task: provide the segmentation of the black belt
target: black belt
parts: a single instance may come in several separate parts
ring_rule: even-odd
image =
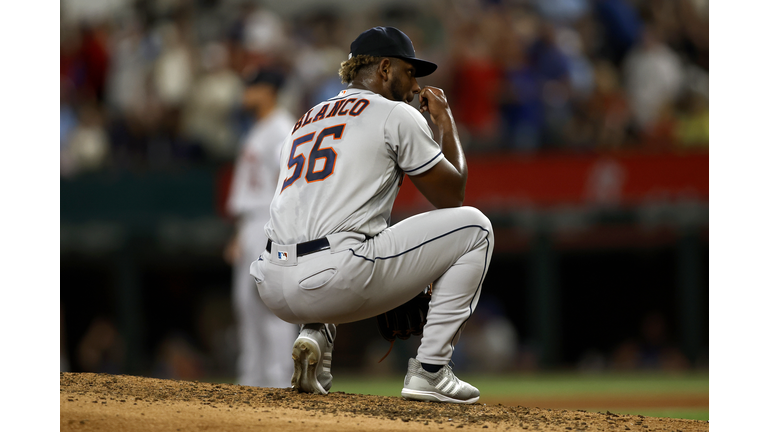
[[[298,257],[306,255],[320,251],[330,247],[329,241],[325,237],[323,238],[303,243],[296,244],[296,253]],[[271,253],[271,246],[272,242],[269,238],[266,246],[266,250]]]

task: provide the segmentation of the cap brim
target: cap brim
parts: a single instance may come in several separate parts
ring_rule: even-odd
[[[438,68],[437,64],[424,60],[416,58],[401,57],[397,57],[412,64],[415,69],[415,77],[423,77],[432,74]]]

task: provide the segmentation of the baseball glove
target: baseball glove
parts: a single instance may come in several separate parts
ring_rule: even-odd
[[[430,284],[425,290],[409,301],[387,312],[381,314],[377,316],[377,323],[379,332],[383,338],[391,343],[390,349],[379,362],[383,361],[390,353],[394,345],[395,337],[405,341],[412,335],[422,335],[428,312],[432,293],[432,285]]]

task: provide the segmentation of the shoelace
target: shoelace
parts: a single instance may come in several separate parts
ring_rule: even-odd
[[[450,381],[443,388],[451,388],[450,392],[445,392],[453,395],[457,394],[459,390],[461,390],[462,386],[462,382],[457,378],[455,374],[453,374],[452,369],[449,365],[445,365],[449,369],[448,373],[450,377]],[[449,385],[452,383],[454,385]]]
[[[394,346],[395,340],[394,338],[391,342],[390,348],[389,349],[385,355],[377,362],[380,363],[391,353],[391,352]]]

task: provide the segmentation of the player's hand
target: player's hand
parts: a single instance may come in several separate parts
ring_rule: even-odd
[[[432,120],[435,124],[442,116],[452,117],[446,97],[442,89],[430,86],[425,86],[419,93],[420,113],[428,112]]]

